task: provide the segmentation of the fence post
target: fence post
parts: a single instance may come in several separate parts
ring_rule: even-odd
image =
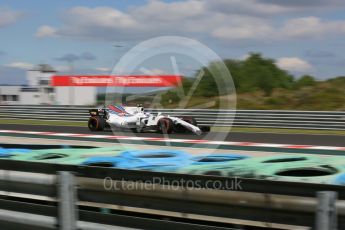
[[[58,207],[58,225],[60,230],[77,230],[77,222],[78,218],[77,215],[77,211],[76,200],[77,202],[75,179],[74,175],[70,172],[63,171],[58,173],[58,181],[59,179],[58,188],[58,196],[59,200]]]
[[[316,223],[315,229],[318,230],[337,230],[337,212],[336,207],[337,193],[332,191],[319,191],[321,192],[317,192],[317,196],[318,202],[316,213]]]

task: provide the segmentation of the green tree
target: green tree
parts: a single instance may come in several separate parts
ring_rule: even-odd
[[[240,88],[238,89],[245,92],[249,91],[253,91],[257,89],[263,90],[266,96],[270,96],[274,88],[291,88],[295,79],[285,71],[276,66],[274,60],[262,57],[260,53],[251,53],[249,57],[244,61],[239,74]]]
[[[316,82],[315,78],[309,75],[304,75],[296,81],[295,86],[297,89],[308,86],[313,86],[317,83]]]
[[[166,106],[170,104],[175,104],[179,102],[180,100],[180,99],[177,94],[176,91],[172,90],[167,91],[166,93],[162,94],[161,99],[161,104],[164,106]]]
[[[230,59],[225,59],[224,62],[227,67],[229,70],[231,74],[234,84],[236,88],[237,89],[238,89],[242,88],[241,69],[243,65],[243,61]]]
[[[246,92],[254,92],[259,90],[264,92],[266,97],[272,95],[273,90],[277,88],[292,89],[295,85],[294,77],[290,75],[287,71],[283,70],[278,67],[273,59],[265,58],[259,53],[251,53],[249,57],[245,60],[238,60],[226,59],[222,63],[218,62],[212,62],[206,67],[201,68],[196,74],[194,78],[184,78],[182,82],[184,91],[188,92],[191,87],[198,76],[202,76],[194,93],[194,97],[214,97],[230,93],[232,89],[232,85],[230,86],[223,80],[224,73],[218,72],[220,70],[219,65],[223,65],[224,62],[227,68],[230,72],[237,92],[241,93]],[[167,94],[162,97],[162,102],[163,104],[169,101],[177,101],[178,94],[174,90],[170,90]],[[307,79],[303,78],[303,82]]]

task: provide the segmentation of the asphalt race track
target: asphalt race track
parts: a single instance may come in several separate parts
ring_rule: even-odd
[[[269,143],[285,144],[308,145],[340,146],[345,146],[345,136],[327,135],[318,135],[296,134],[287,134],[265,133],[254,133],[232,132],[226,136],[226,141],[246,142]],[[111,131],[101,132],[90,132],[87,127],[56,126],[34,125],[1,124],[0,129],[5,130],[39,131],[50,132],[73,133],[90,134],[90,133],[107,135],[111,134]],[[169,135],[169,138],[187,139],[206,139],[215,140],[216,133],[208,133],[210,134],[197,136],[192,134],[173,134]],[[135,134],[136,136],[147,137],[162,137],[162,134],[152,133],[141,133],[139,134]],[[118,135],[126,135],[126,132],[122,132]],[[132,135],[134,134],[128,133]]]

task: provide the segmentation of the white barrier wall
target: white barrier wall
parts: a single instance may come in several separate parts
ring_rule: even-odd
[[[40,92],[21,92],[20,95],[20,104],[27,105],[37,105],[41,104],[41,96],[42,96]]]
[[[94,105],[96,104],[97,94],[97,88],[95,87],[55,87],[55,104],[60,105]]]
[[[27,72],[27,82],[29,86],[34,86],[49,85],[51,77],[56,73],[54,72],[44,72],[37,70],[30,70],[28,71]]]
[[[0,86],[0,104],[20,104],[20,98],[19,96],[21,88],[20,86]]]

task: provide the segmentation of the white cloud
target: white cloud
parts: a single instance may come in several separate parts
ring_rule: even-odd
[[[282,57],[277,59],[277,65],[282,69],[295,72],[307,72],[313,69],[312,65],[306,61],[297,57]]]
[[[153,69],[149,69],[142,71],[146,74],[151,75],[162,75],[167,74],[167,72],[161,69],[155,68]]]
[[[111,68],[103,67],[98,67],[94,69],[97,71],[104,72],[111,72]]]
[[[22,62],[12,62],[14,63],[7,64],[6,67],[8,67],[13,68],[26,70],[31,69],[35,66],[34,65],[30,63]]]
[[[236,14],[257,15],[263,16],[267,17],[267,16],[289,12],[295,10],[289,6],[285,6],[277,4],[274,4],[274,2],[263,2],[256,0],[245,0],[247,1],[239,0],[219,0],[215,1],[213,0],[205,1],[208,8],[212,10],[220,12]]]
[[[290,19],[286,21],[281,25],[272,25],[266,20],[255,18],[246,18],[240,23],[238,23],[239,26],[229,24],[226,26],[217,28],[211,33],[214,37],[227,40],[245,39],[268,40],[272,41],[277,40],[302,39],[313,39],[328,38],[331,36],[345,35],[345,20],[325,20],[318,17],[311,16],[309,17],[303,17]]]
[[[340,34],[345,34],[345,21],[340,20],[336,21],[326,21],[321,19],[317,17],[304,17],[292,19],[287,21],[281,31],[281,36],[291,38],[319,38],[325,36]]]
[[[56,30],[56,29],[50,26],[45,25],[40,27],[39,27],[35,35],[37,36],[35,37],[51,37],[55,36],[57,31]]]
[[[251,39],[265,38],[267,35],[272,33],[273,31],[272,27],[262,22],[256,21],[252,21],[248,20],[247,23],[240,24],[231,26],[227,26],[216,28],[212,33],[213,36],[217,38],[229,40]]]
[[[8,8],[0,8],[0,27],[3,27],[14,23],[18,21],[23,15],[21,12],[15,11]]]
[[[205,0],[201,1],[191,0],[172,2],[164,2],[160,0],[151,0],[143,5],[130,7],[126,12],[110,7],[74,7],[64,13],[62,26],[57,28],[46,25],[37,29],[36,36],[41,37],[50,37],[55,36],[112,41],[117,40],[135,40],[148,38],[163,35],[205,36],[227,41],[250,40],[272,41],[277,40],[315,38],[333,34],[345,34],[345,20],[337,20],[326,21],[316,17],[303,17],[291,19],[280,19],[276,21],[266,17],[286,14],[308,8],[304,0],[302,4],[296,1],[287,5],[282,1],[274,1],[250,0],[246,1],[240,0]],[[320,7],[326,5],[318,0],[318,4],[312,7]],[[332,4],[340,4],[339,0],[332,0]]]
[[[108,7],[98,7],[94,8],[82,7],[75,7],[65,12],[64,17],[64,26],[60,28],[54,28],[54,35],[60,36],[64,36],[82,38],[102,40],[112,40],[115,38],[122,36],[121,33],[125,33],[133,31],[140,28],[140,27],[134,19],[134,18],[127,14],[116,9]]]
[[[215,12],[209,8],[205,1],[190,0],[178,2],[166,2],[155,0],[151,0],[145,5],[133,7],[124,12],[114,8],[106,7],[98,7],[94,8],[82,7],[76,7],[71,9],[66,12],[63,18],[64,24],[59,28],[54,28],[47,26],[39,28],[36,34],[42,37],[47,37],[52,35],[65,36],[77,38],[82,38],[102,40],[122,40],[148,38],[148,37],[171,34],[177,35],[180,34],[186,35],[195,34],[206,34],[213,37],[224,39],[235,40],[245,38],[251,38],[267,32],[270,28],[263,20],[247,15],[230,14],[219,12]]]
[[[156,0],[150,0],[147,5],[140,6],[132,9],[128,12],[135,18],[142,19],[153,19],[162,20],[162,22],[169,22],[178,21],[182,18],[186,19],[187,18],[199,17],[206,12],[205,5],[203,1],[193,0],[174,2],[168,3]]]
[[[267,32],[271,28],[262,20],[246,15],[225,14],[220,12],[213,12],[204,1],[189,0],[185,1],[168,3],[156,0],[151,0],[146,5],[134,7],[125,12],[109,7],[98,7],[94,8],[82,7],[76,7],[67,11],[64,16],[64,25],[60,28],[53,28],[49,26],[43,26],[38,29],[36,35],[40,37],[48,37],[53,35],[66,36],[80,38],[86,38],[108,40],[135,39],[160,35],[173,34],[191,34],[195,33],[202,34],[207,34],[214,37],[224,39],[234,40],[251,37],[254,37]]]
[[[217,12],[222,12],[226,14],[255,15],[262,17],[280,16],[284,14],[293,13],[302,14],[306,14],[310,15],[311,9],[313,13],[314,12],[325,12],[325,10],[331,10],[338,9],[345,6],[345,1],[341,0],[279,0],[245,0],[247,1],[239,0],[205,0],[203,1],[208,9],[213,10]]]
[[[83,24],[88,24],[92,26],[97,26],[113,28],[127,28],[135,25],[136,23],[131,16],[119,10],[113,8],[107,7],[98,7],[94,8],[82,7],[76,7],[69,10],[68,17],[73,16],[73,18],[78,20],[74,23]]]
[[[71,67],[70,66],[60,65],[58,66],[56,66],[55,69],[59,72],[65,72],[63,73],[71,72]]]
[[[249,58],[250,56],[250,54],[248,53],[246,54],[244,54],[238,57],[237,59],[240,60],[244,61],[245,60]]]
[[[293,37],[297,37],[297,38],[301,37],[316,36],[322,34],[324,34],[327,29],[327,25],[323,23],[322,23],[320,19],[316,17],[303,17],[305,18],[300,18],[294,19],[287,21],[285,25],[282,29],[282,35],[284,36]]]
[[[342,0],[326,0],[328,1],[322,0],[256,0],[257,3],[272,5],[279,6],[285,8],[289,8],[296,11],[306,10],[315,9],[338,9],[339,7],[343,7],[345,6],[345,2]]]

